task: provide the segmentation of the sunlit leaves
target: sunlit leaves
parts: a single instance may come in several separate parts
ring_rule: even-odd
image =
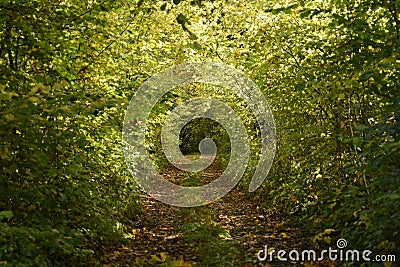
[[[5,247],[20,248],[19,255],[38,255],[37,246],[51,259],[58,250],[79,257],[92,253],[80,248],[86,238],[99,242],[101,234],[112,236],[115,220],[135,215],[136,209],[135,187],[124,165],[119,145],[121,123],[127,103],[140,84],[159,70],[188,61],[217,61],[232,65],[248,74],[260,87],[271,104],[277,125],[279,148],[274,165],[263,188],[270,193],[263,196],[272,210],[295,212],[311,216],[321,229],[331,229],[334,224],[336,231],[353,237],[353,243],[386,250],[398,249],[398,230],[399,136],[399,21],[395,1],[286,1],[154,1],[20,1],[0,4],[0,131],[1,191],[0,216],[3,221],[1,235]],[[172,95],[153,112],[166,111],[197,90]],[[213,94],[235,106],[240,100],[222,91]],[[241,115],[248,126],[255,128],[246,110],[242,108]],[[209,124],[205,123],[197,130],[192,124],[192,133],[197,135]],[[162,120],[161,116],[154,121],[158,128]],[[38,225],[45,230],[34,229],[30,225]],[[249,168],[255,167],[256,161],[251,161]],[[62,241],[58,246],[54,240]],[[15,255],[7,256],[19,260]]]

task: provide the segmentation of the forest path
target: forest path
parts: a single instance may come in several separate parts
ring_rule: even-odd
[[[114,248],[101,259],[101,266],[335,266],[327,263],[298,263],[280,262],[276,259],[276,252],[281,249],[288,251],[294,249],[300,251],[313,248],[310,235],[299,222],[281,216],[268,214],[263,205],[263,199],[259,196],[246,193],[242,190],[235,188],[222,198],[208,205],[192,208],[181,208],[168,205],[145,196],[144,213],[140,215],[132,232],[135,236],[128,243]],[[218,163],[214,162],[201,176],[202,184],[220,176],[221,171]],[[182,184],[187,178],[178,173],[176,169],[172,169],[163,176],[166,178]],[[260,250],[264,250],[266,245],[268,250],[275,249],[273,260],[260,261],[256,255]]]

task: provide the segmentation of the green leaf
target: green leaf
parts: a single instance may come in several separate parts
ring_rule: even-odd
[[[202,50],[202,48],[201,44],[196,41],[193,43],[193,47],[198,50]]]
[[[369,129],[369,127],[363,124],[361,124],[356,127],[357,131],[361,132],[364,131],[365,131]]]
[[[5,114],[4,117],[8,123],[9,122],[10,122],[14,120],[15,116],[14,115],[9,113],[10,114]]]
[[[4,93],[0,93],[0,101],[3,101],[10,100],[12,97],[17,96],[19,95],[13,92],[2,92]]]
[[[14,215],[12,211],[1,211],[0,214],[0,220],[5,219],[3,218],[10,219],[14,216]]]
[[[181,13],[177,16],[177,18],[176,19],[178,23],[182,25],[183,27],[185,24],[189,24],[189,25],[191,24],[189,20],[186,17],[186,16]]]
[[[189,38],[192,40],[197,40],[198,38],[194,33],[189,30],[186,31],[189,33]]]
[[[366,81],[373,76],[374,70],[369,70],[363,74],[359,77],[359,81],[361,82],[365,82]]]

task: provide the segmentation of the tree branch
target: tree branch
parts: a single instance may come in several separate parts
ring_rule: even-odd
[[[105,51],[115,43],[117,39],[114,39],[106,46],[94,57],[93,58],[88,64],[80,69],[77,74],[78,75],[82,72],[84,71],[95,62],[97,58],[101,56]],[[132,21],[130,21],[123,30],[122,30],[118,36],[120,36],[124,34],[124,33],[128,28],[131,25]]]
[[[96,7],[100,6],[106,2],[107,1],[109,0],[105,0],[103,1],[97,5],[92,7],[91,9],[87,10],[84,12],[71,19],[68,23],[63,26],[64,29],[68,26],[73,22],[83,16],[93,11]]]

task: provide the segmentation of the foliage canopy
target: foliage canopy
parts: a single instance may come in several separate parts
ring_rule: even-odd
[[[125,166],[120,148],[123,114],[130,98],[143,81],[158,71],[178,63],[203,60],[227,63],[245,72],[261,89],[271,105],[277,125],[279,147],[272,170],[261,190],[257,191],[270,211],[300,215],[314,226],[317,246],[325,229],[335,229],[331,237],[345,237],[354,248],[372,249],[376,252],[400,254],[400,188],[400,126],[400,18],[398,0],[266,1],[230,1],[176,0],[170,1],[0,0],[0,262],[17,266],[79,264],[87,256],[114,242],[120,242],[141,209],[140,193]],[[241,186],[245,189],[257,162],[259,135],[249,110],[240,99],[226,92],[195,87],[190,90],[175,90],[156,106],[148,135],[149,149],[155,153],[155,164],[162,169],[168,164],[158,150],[160,128],[166,112],[186,99],[196,95],[218,97],[236,109],[254,139],[251,143],[252,156]],[[205,132],[218,140],[222,162],[229,160],[229,141],[224,131],[209,121],[204,120],[187,126],[182,134],[182,149],[192,153]]]

